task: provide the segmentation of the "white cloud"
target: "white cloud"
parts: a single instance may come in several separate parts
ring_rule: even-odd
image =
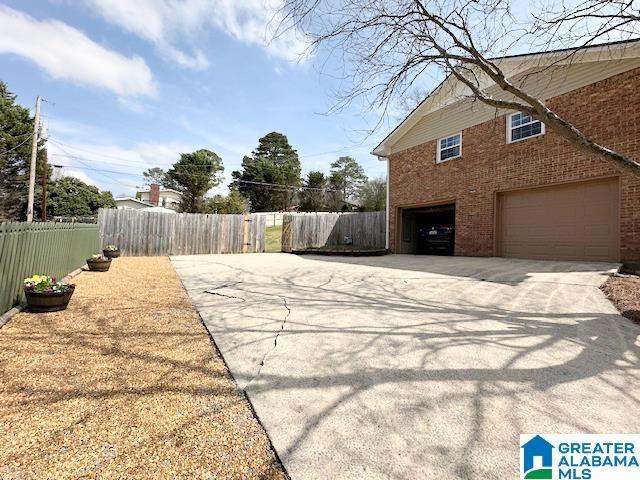
[[[56,121],[50,124],[50,140],[47,144],[50,163],[54,165],[65,165],[58,174],[73,176],[106,190],[133,195],[138,187],[142,187],[144,179],[141,173],[149,168],[158,166],[166,170],[179,159],[179,154],[195,150],[194,146],[177,142],[155,143],[137,143],[129,147],[119,146],[117,140],[108,138],[99,129],[81,124]],[[95,137],[103,139],[98,143],[92,143],[82,139]],[[92,135],[86,133],[91,131]]]
[[[151,166],[159,166],[166,170],[169,168],[180,159],[180,154],[194,151],[196,148],[190,145],[175,143],[167,143],[163,144],[153,143],[141,143],[136,145],[135,152],[138,154],[142,161]]]
[[[36,64],[54,78],[66,79],[78,84],[98,87],[107,89],[122,97],[147,96],[155,96],[156,88],[151,71],[141,57],[127,57],[97,44],[80,31],[61,22],[52,20],[39,21],[19,11],[0,5],[0,53],[11,53],[27,58]]]
[[[247,44],[261,47],[271,56],[288,60],[297,60],[303,57],[308,43],[294,29],[274,38],[274,33],[281,19],[279,12],[283,0],[244,0],[240,1],[226,0],[138,0],[134,2],[130,0],[83,0],[108,21],[154,44],[161,55],[184,67],[198,69],[206,68],[209,64],[205,54],[199,49],[195,48],[188,54],[176,45],[181,42],[194,44],[196,36],[213,27],[233,38]]]
[[[71,167],[64,167],[55,170],[54,172],[55,178],[66,177],[73,177],[78,179],[87,184],[91,185],[98,186],[98,183],[81,170],[75,169]]]

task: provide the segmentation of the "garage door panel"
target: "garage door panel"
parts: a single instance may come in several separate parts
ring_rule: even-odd
[[[502,256],[528,258],[603,261],[617,261],[619,256],[619,223],[618,214],[619,196],[617,178],[591,182],[583,182],[558,186],[504,193],[499,196],[500,216],[499,242]]]
[[[610,257],[615,255],[610,246],[606,245],[586,245],[585,248],[585,253],[587,257]]]
[[[600,218],[606,216],[614,214],[613,210],[610,205],[596,205],[587,210],[587,213],[591,214],[594,218]]]
[[[615,233],[612,229],[610,225],[604,224],[598,225],[589,225],[585,227],[585,231],[588,236],[595,239],[600,239],[603,241],[607,241]]]

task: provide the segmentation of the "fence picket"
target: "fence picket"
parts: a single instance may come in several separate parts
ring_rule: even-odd
[[[345,236],[351,236],[353,247],[384,249],[386,242],[386,232],[385,228],[386,216],[385,212],[365,212],[361,213],[329,213],[307,214],[285,214],[283,220],[282,243],[282,251],[288,252],[294,250],[300,250],[345,245]]]
[[[99,225],[91,224],[5,222],[0,224],[0,313],[5,312],[22,299],[22,279],[35,274],[45,274],[60,278],[84,264],[87,258],[99,251],[100,245]]]
[[[131,210],[101,209],[98,216],[99,233],[102,245],[113,244],[118,245],[124,255],[138,256],[153,255],[176,255],[222,253],[242,253],[243,245],[244,219],[243,215],[197,214],[167,214],[155,212],[146,212]],[[265,243],[265,228],[266,220],[264,216],[251,215],[248,252],[263,252]]]

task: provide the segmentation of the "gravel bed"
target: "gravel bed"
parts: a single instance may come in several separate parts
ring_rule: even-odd
[[[612,277],[603,285],[602,289],[605,294],[613,303],[623,316],[640,323],[640,277],[634,276],[628,276],[626,277]]]
[[[286,479],[267,437],[244,396],[237,388],[215,346],[210,340],[168,259],[163,257],[114,259],[109,273],[84,272],[74,279],[77,287],[68,309],[63,312],[40,314],[19,313],[0,330],[0,479],[90,478],[216,479]]]

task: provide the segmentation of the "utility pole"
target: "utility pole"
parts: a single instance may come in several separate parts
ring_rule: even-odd
[[[42,187],[41,213],[41,218],[42,222],[47,222],[47,190],[48,172],[47,155],[46,150],[43,159]]]
[[[32,222],[33,220],[34,199],[35,189],[36,167],[39,127],[40,115],[41,97],[37,96],[36,100],[34,124],[33,140],[30,170],[28,199],[27,212],[27,222]]]

